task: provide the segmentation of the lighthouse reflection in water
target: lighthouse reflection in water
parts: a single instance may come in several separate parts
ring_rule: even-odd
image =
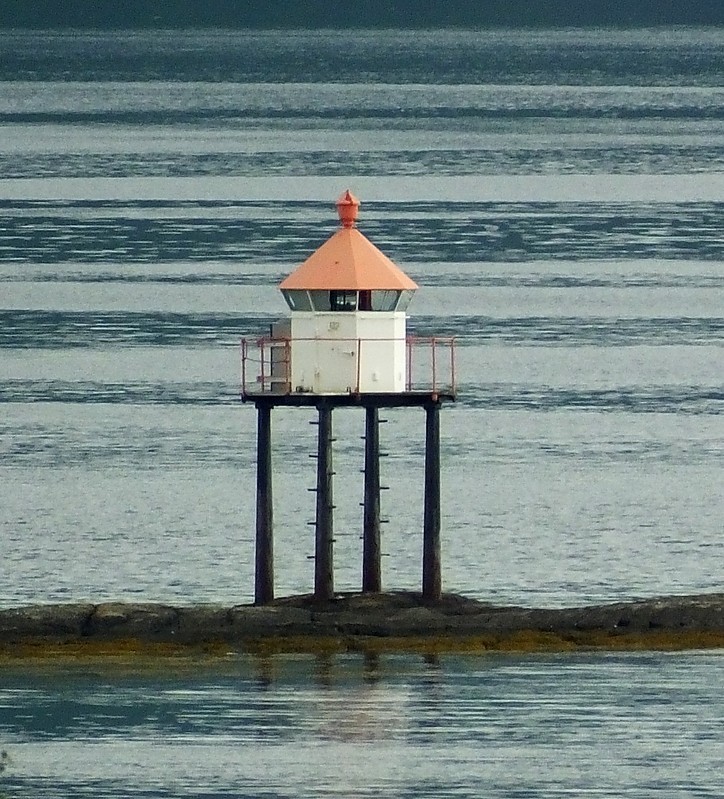
[[[27,666],[5,669],[0,694],[0,735],[10,763],[0,777],[0,792],[14,799],[85,797],[120,799],[133,795],[149,799],[291,797],[461,797],[564,796],[646,797],[717,796],[723,788],[721,762],[724,661],[718,653],[702,653],[467,657],[357,656],[230,658],[215,665],[177,662],[134,672],[84,666],[38,671]]]

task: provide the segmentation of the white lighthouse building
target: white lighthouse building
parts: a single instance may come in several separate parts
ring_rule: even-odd
[[[333,540],[333,459],[332,412],[337,407],[365,408],[365,445],[362,591],[379,592],[382,586],[381,553],[379,409],[421,407],[425,412],[425,483],[423,517],[423,557],[422,596],[431,602],[441,597],[440,538],[440,410],[442,403],[456,399],[454,341],[450,336],[408,337],[406,309],[418,286],[355,227],[360,202],[348,191],[336,202],[342,226],[279,285],[291,314],[272,325],[271,335],[242,343],[242,400],[255,403],[257,411],[256,573],[255,600],[259,605],[274,599],[272,464],[272,410],[276,407],[315,407],[318,412],[314,595],[319,602],[334,601]]]
[[[320,394],[403,392],[407,387],[406,309],[418,286],[355,227],[360,202],[348,191],[336,202],[342,227],[279,285],[291,312],[290,318],[274,326],[273,338],[289,341],[283,351],[277,346],[274,361],[274,378],[285,376],[290,392]]]

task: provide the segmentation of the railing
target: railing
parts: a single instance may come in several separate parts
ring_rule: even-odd
[[[292,386],[292,354],[295,342],[332,342],[339,345],[349,344],[349,350],[345,352],[351,359],[346,392],[351,393],[361,393],[361,368],[365,347],[371,347],[392,339],[344,339],[336,338],[298,339],[263,337],[256,339],[241,339],[241,397],[252,397],[259,394],[282,395],[296,393]],[[405,339],[406,355],[405,392],[456,395],[456,371],[455,338],[446,336],[436,337],[409,336]]]
[[[407,361],[406,390],[411,392],[444,393],[456,395],[456,363],[455,338],[443,336],[439,337],[424,337],[413,336],[406,339]]]
[[[241,339],[241,383],[242,395],[261,393],[269,393],[282,394],[291,393],[291,339],[263,337],[255,340]]]

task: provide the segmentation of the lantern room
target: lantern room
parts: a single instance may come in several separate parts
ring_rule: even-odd
[[[288,377],[291,392],[317,394],[402,392],[407,385],[406,340],[406,310],[417,285],[355,227],[360,202],[348,191],[336,202],[342,227],[280,284],[280,289],[291,311],[290,318],[274,326],[273,338],[288,341]],[[277,373],[282,362],[280,349],[275,364]]]
[[[414,392],[454,393],[454,349],[451,337],[409,337],[407,329],[407,309],[419,286],[356,227],[360,203],[348,189],[336,202],[341,226],[278,286],[289,309],[289,315],[271,325],[270,335],[252,342],[242,341],[242,393],[245,398],[261,394],[290,395],[298,398],[331,395],[391,395]]]

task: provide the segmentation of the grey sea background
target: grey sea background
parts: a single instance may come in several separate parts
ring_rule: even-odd
[[[0,606],[82,601],[249,602],[253,592],[255,413],[239,401],[239,340],[262,335],[287,309],[275,285],[337,228],[334,199],[349,187],[362,201],[359,228],[421,285],[409,311],[411,333],[457,336],[460,399],[443,411],[443,587],[487,602],[558,606],[722,590],[724,407],[724,29],[663,28],[630,30],[482,31],[0,32]],[[98,668],[3,667],[0,673],[0,797],[478,797],[721,797],[724,793],[724,661],[718,652],[528,656],[226,659],[149,673],[118,673]],[[277,594],[305,593],[313,586],[314,428],[305,409],[274,412],[274,449]],[[424,414],[410,409],[385,414],[383,579],[386,589],[420,586]],[[338,410],[335,414],[336,588],[356,591],[360,585],[363,414]]]

